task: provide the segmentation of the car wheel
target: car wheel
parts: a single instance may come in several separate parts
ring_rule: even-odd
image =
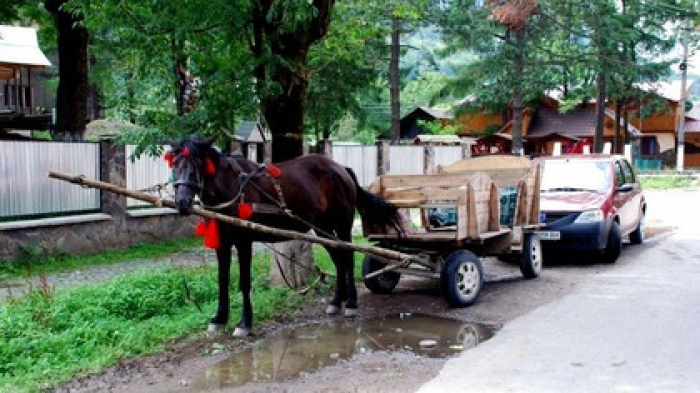
[[[543,253],[540,238],[533,234],[526,236],[520,260],[520,269],[525,279],[537,278],[542,269],[543,263]]]
[[[645,213],[646,212],[642,211],[638,224],[634,231],[629,235],[630,243],[635,244],[641,244],[645,239],[646,232],[645,221]]]
[[[474,253],[465,250],[461,250],[453,253],[446,259],[441,274],[441,286],[443,294],[450,305],[454,307],[465,307],[471,305],[476,301],[484,283],[483,272],[483,268],[480,260]]]
[[[388,271],[370,278],[362,278],[367,289],[376,294],[390,294],[397,285],[401,277],[400,273],[393,271]],[[367,276],[367,275],[383,268],[387,265],[376,258],[369,256],[365,256],[362,267],[362,273],[363,277]]]
[[[610,233],[609,231],[606,247],[603,253],[603,258],[606,263],[615,263],[620,255],[622,247],[622,238],[619,224],[614,220],[610,228]]]

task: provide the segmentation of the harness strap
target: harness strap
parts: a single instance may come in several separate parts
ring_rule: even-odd
[[[270,178],[275,189],[278,197],[278,203],[280,207],[283,211],[287,211],[287,209],[284,197],[279,181],[266,170],[264,170],[264,174],[269,178]],[[259,167],[259,169],[265,169],[267,164],[264,164]]]

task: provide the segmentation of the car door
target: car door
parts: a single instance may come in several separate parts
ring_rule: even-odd
[[[624,159],[618,159],[614,161],[615,169],[616,188],[615,195],[615,202],[620,222],[621,231],[625,234],[633,230],[636,224],[637,214],[635,211],[638,207],[634,203],[636,195],[639,193],[639,186],[635,184],[636,180],[631,169]]]
[[[631,165],[627,160],[621,158],[620,162],[625,178],[625,185],[632,185],[632,190],[628,192],[629,195],[624,208],[625,214],[630,223],[629,232],[635,229],[639,221],[641,214],[641,210],[643,195],[641,186]]]

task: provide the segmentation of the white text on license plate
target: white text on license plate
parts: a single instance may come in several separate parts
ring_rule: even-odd
[[[537,231],[533,233],[542,240],[560,240],[561,236],[561,235],[559,231]]]

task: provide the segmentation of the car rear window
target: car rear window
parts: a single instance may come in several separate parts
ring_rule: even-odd
[[[541,192],[565,192],[592,191],[599,192],[609,190],[612,184],[611,173],[609,163],[603,161],[583,160],[563,160],[546,160],[544,163],[541,184]]]

